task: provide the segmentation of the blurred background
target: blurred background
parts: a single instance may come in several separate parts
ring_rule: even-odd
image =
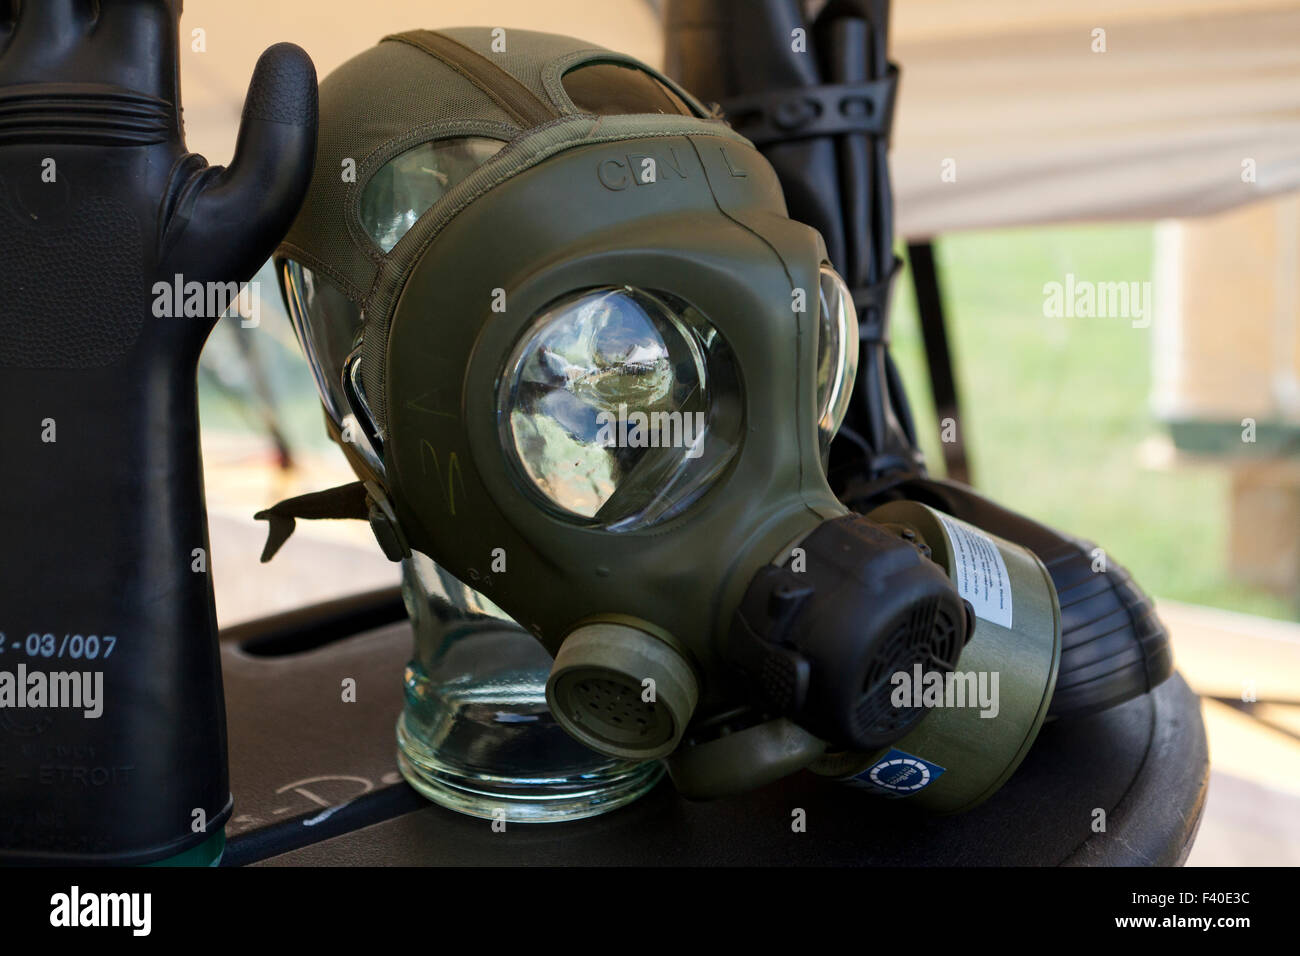
[[[933,241],[961,405],[960,427],[973,485],[994,499],[1055,527],[1101,542],[1156,599],[1173,636],[1177,665],[1203,699],[1213,767],[1208,807],[1190,864],[1300,865],[1300,277],[1300,3],[1295,0],[1096,0],[1086,6],[1062,0],[894,0],[892,57],[903,69],[892,154],[899,241]],[[219,619],[224,625],[398,581],[360,522],[305,522],[272,564],[258,565],[265,528],[250,515],[285,497],[353,480],[341,455],[327,440],[315,390],[281,306],[275,278],[267,268],[260,276],[260,321],[254,329],[223,318],[204,354],[199,386]],[[392,31],[460,25],[534,29],[575,35],[658,64],[663,60],[659,4],[645,1],[464,2],[377,0],[363,8],[330,0],[187,0],[182,25],[188,145],[217,163],[229,161],[251,66],[265,46],[287,38],[307,48],[322,75]],[[906,274],[896,286],[893,337],[931,468],[941,474],[944,458],[913,295]],[[1100,290],[1091,307],[1078,295]]]

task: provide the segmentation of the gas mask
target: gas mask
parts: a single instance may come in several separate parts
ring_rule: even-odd
[[[758,152],[669,79],[630,58],[567,38],[512,30],[459,29],[392,36],[341,67],[321,84],[322,143],[309,199],[276,256],[287,304],[320,389],[329,427],[363,482],[271,508],[271,554],[299,517],[367,517],[390,558],[420,551],[510,614],[555,656],[546,694],[553,714],[575,738],[597,752],[634,760],[665,758],[679,790],[702,798],[748,789],[835,756],[821,771],[842,776],[914,731],[928,706],[897,694],[897,674],[951,673],[977,626],[978,604],[943,555],[952,549],[931,514],[864,516],[849,511],[829,489],[823,464],[854,379],[858,336],[851,298],[816,231],[789,218],[776,174]],[[1041,721],[1059,650],[1059,613],[1050,580],[1030,552],[1002,544],[1019,573],[1000,583],[1031,595],[1037,612],[991,625],[1036,660],[1032,702],[998,771],[1016,763]]]

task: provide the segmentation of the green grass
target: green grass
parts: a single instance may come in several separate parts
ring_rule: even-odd
[[[1048,318],[1043,315],[1044,283],[1064,281],[1067,273],[1096,282],[1151,280],[1153,227],[1142,225],[1020,230],[952,236],[939,241],[936,252],[948,310],[950,342],[957,370],[966,438],[975,486],[996,500],[1050,525],[1096,541],[1155,596],[1288,619],[1298,616],[1294,601],[1230,582],[1226,563],[1229,474],[1225,467],[1150,469],[1139,460],[1139,444],[1163,430],[1149,408],[1151,329],[1134,329],[1130,320],[1118,318]],[[943,468],[911,283],[905,273],[898,285],[893,321],[894,351],[912,399],[927,460],[937,472]]]

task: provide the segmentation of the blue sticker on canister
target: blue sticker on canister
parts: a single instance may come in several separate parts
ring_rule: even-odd
[[[897,749],[891,749],[886,755],[866,770],[855,776],[854,780],[878,790],[889,797],[902,798],[918,792],[930,785],[946,771],[943,767]]]

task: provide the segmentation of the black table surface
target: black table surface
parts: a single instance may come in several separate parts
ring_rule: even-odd
[[[560,824],[511,824],[499,833],[489,823],[430,804],[404,782],[396,768],[394,726],[401,709],[401,673],[411,653],[412,635],[395,592],[377,592],[230,628],[221,635],[235,813],[228,825],[225,865],[1175,865],[1185,860],[1199,823],[1208,784],[1208,753],[1198,699],[1178,674],[1145,697],[1088,718],[1046,725],[1018,772],[989,802],[961,816],[937,817],[802,773],[749,795],[702,804],[681,799],[666,779],[636,803],[600,817]],[[807,828],[797,833],[790,823],[794,810],[803,809]],[[356,702],[344,702],[343,682],[355,680]],[[1098,810],[1104,811],[1105,831],[1097,830]]]

